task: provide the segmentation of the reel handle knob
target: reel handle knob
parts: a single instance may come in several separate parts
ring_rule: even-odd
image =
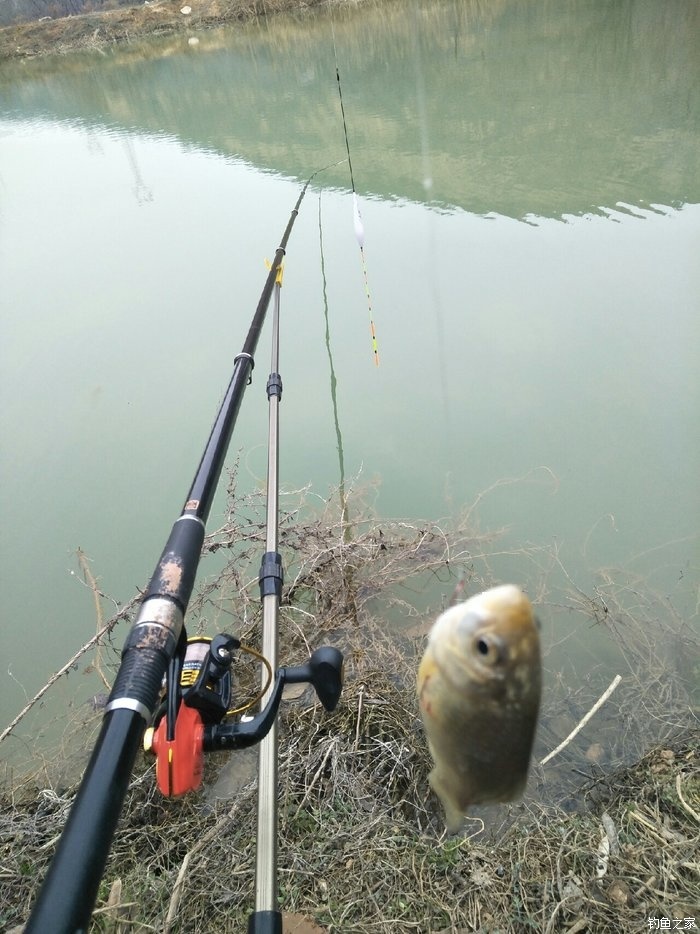
[[[316,649],[312,654],[308,662],[304,665],[284,669],[284,683],[312,683],[319,699],[326,710],[333,711],[337,705],[342,691],[344,676],[344,661],[342,653],[336,648],[327,646]]]

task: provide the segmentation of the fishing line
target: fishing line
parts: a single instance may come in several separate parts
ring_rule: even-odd
[[[331,347],[327,291],[327,285],[323,244],[322,214],[321,207],[321,194],[319,190],[318,218],[323,305],[325,325],[325,343],[329,362],[330,376],[330,387],[339,466],[339,494],[343,527],[343,536],[345,541],[349,541],[349,514],[345,481],[344,455],[342,433],[340,427],[337,400],[337,381]]]
[[[359,246],[364,285],[368,306],[373,358],[376,366],[379,366],[379,357],[370,291],[364,251],[364,228],[360,212],[354,180],[349,142],[339,69],[332,13],[331,14],[331,25],[337,83],[343,127],[353,198],[353,215],[355,235]]]
[[[347,127],[343,99],[341,81],[339,71],[333,23],[331,22],[334,53],[337,83],[345,141],[352,189],[353,194],[355,194],[355,186],[352,165]]]
[[[241,706],[226,711],[226,716],[233,716],[245,712],[257,704],[267,692],[272,682],[274,676],[271,664],[266,657],[255,649],[240,642],[239,649],[257,659],[264,665],[266,672],[266,680],[264,685],[260,691],[250,700]]]

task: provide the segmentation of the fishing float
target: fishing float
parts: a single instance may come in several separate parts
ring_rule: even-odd
[[[334,30],[332,29],[336,77],[347,157],[352,191],[353,209],[353,224],[355,236],[359,247],[364,286],[368,306],[370,331],[372,352],[375,366],[379,367],[379,356],[375,325],[364,250],[365,238],[365,232],[359,205],[354,179],[345,112],[335,38]]]

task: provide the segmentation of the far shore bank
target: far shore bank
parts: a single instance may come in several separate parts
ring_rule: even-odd
[[[232,23],[248,21],[260,17],[283,12],[304,11],[323,4],[328,0],[155,0],[138,5],[53,19],[46,17],[39,20],[11,25],[0,29],[0,61],[12,59],[26,59],[55,54],[66,54],[78,51],[99,50],[117,43],[124,43],[152,36],[165,36],[173,34],[194,35],[200,31]]]

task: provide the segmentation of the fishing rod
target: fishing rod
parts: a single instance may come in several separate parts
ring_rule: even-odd
[[[261,593],[263,616],[261,637],[262,651],[274,668],[277,664],[278,646],[278,616],[282,585],[282,567],[278,547],[278,522],[279,494],[278,483],[279,459],[279,407],[282,396],[282,381],[279,372],[279,327],[280,295],[284,268],[280,265],[275,284],[272,325],[271,369],[267,384],[268,406],[268,456],[267,479],[266,548],[261,569]],[[249,934],[282,934],[282,918],[277,906],[277,795],[278,781],[277,732],[276,721],[259,745],[255,912],[249,918]],[[270,694],[266,692],[263,697],[263,703]]]
[[[25,934],[76,934],[87,930],[136,756],[142,744],[156,756],[156,779],[162,793],[175,797],[201,785],[204,752],[255,745],[273,729],[285,683],[311,682],[326,709],[335,709],[342,687],[342,655],[336,648],[318,648],[304,665],[275,671],[267,658],[250,649],[265,665],[269,682],[260,711],[253,718],[225,723],[226,715],[242,711],[230,709],[231,680],[230,667],[236,650],[243,647],[237,638],[223,633],[211,639],[187,640],[184,620],[196,577],[209,513],[244,392],[252,377],[255,352],[288,241],[304,195],[316,172],[307,180],[297,200],[276,251],[241,352],[234,359],[234,369],[180,516],[175,522],[142,599],[140,609],[125,642],[118,672],[107,703],[100,732],[47,874],[25,929]],[[274,543],[265,551],[260,572],[261,597],[273,592],[278,600],[282,585],[281,559]],[[274,906],[261,915],[258,927],[251,919],[251,931],[281,933],[281,916]],[[276,486],[276,472],[270,480]]]

